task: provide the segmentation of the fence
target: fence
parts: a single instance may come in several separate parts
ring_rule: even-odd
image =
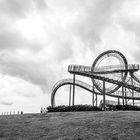
[[[22,115],[23,113],[23,111],[12,111],[8,112],[1,112],[1,115]]]

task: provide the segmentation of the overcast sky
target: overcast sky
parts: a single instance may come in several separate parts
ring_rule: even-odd
[[[0,111],[7,111],[22,110],[25,112],[39,112],[41,107],[46,107],[50,105],[50,101],[51,89],[56,82],[64,78],[71,77],[71,76],[67,71],[67,66],[70,64],[78,64],[91,66],[95,58],[102,52],[110,49],[114,49],[122,52],[127,58],[129,63],[136,63],[140,64],[140,0],[63,0],[0,0]],[[58,98],[58,103],[64,100],[62,94]],[[83,102],[86,98],[81,95],[78,99]],[[82,92],[81,88],[79,91]]]

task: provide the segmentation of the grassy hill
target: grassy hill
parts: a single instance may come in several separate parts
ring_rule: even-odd
[[[105,112],[66,112],[58,113],[36,114],[30,114],[6,116],[0,116],[0,140],[35,140],[140,140],[140,112],[132,111],[109,111]]]

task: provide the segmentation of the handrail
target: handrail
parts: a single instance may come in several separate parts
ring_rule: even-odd
[[[53,86],[52,90],[53,92],[55,88],[60,85],[64,83],[68,83],[66,82],[72,83],[74,81],[71,79],[64,79],[60,81],[59,81]],[[75,80],[75,82],[79,84],[84,86],[85,87],[86,87],[91,90],[92,90],[92,86],[86,83],[79,80]]]
[[[64,79],[62,80],[57,82],[53,88],[52,90],[51,101],[52,105],[54,105],[54,100],[55,94],[58,88],[64,85],[69,84],[73,84],[73,79]],[[127,95],[122,96],[122,91],[117,91],[111,94],[105,94],[109,96],[116,97],[123,98],[123,97],[127,99],[134,99],[138,100],[140,99],[140,95],[139,93],[135,93],[135,96],[133,97],[131,92],[127,91],[127,93],[126,91]],[[79,86],[93,93],[93,87],[93,86],[90,85],[81,81],[77,80],[75,80],[75,85],[78,86]],[[100,95],[103,93],[97,92],[94,91],[95,93]]]
[[[116,70],[114,71],[121,70],[135,71],[139,70],[139,65],[137,64],[130,64],[128,65],[116,65],[104,66],[100,66],[93,68],[92,67],[88,66],[76,65],[70,65],[68,66],[68,70],[69,72],[78,71],[76,72],[80,71],[78,72],[82,71],[84,72],[88,72],[92,71],[92,69],[95,71],[92,73],[97,72],[103,72],[108,71],[106,72],[111,71]]]
[[[89,73],[83,72],[74,72],[79,75],[84,76],[91,78],[93,78],[104,81],[115,84],[121,86],[125,86],[123,87],[129,88],[136,91],[140,92],[140,88],[132,85],[130,85],[127,83],[124,82],[126,81],[120,81],[108,78],[100,76],[98,76],[94,74],[93,75],[90,71]]]

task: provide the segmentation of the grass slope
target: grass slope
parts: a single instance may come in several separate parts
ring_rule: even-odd
[[[0,116],[0,140],[29,140],[83,140],[140,140],[140,112],[132,111],[108,111],[106,112],[68,112],[58,113],[36,114],[29,114],[10,116]]]

